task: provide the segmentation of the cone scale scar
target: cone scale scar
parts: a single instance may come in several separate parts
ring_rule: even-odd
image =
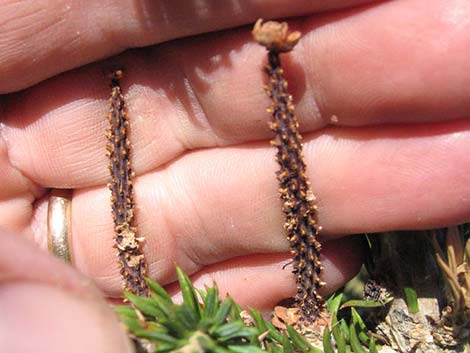
[[[107,118],[109,125],[105,134],[108,141],[106,147],[106,153],[109,159],[109,170],[111,179],[108,185],[111,192],[111,203],[114,226],[114,236],[120,270],[123,281],[124,290],[132,292],[133,294],[146,296],[149,292],[145,279],[147,268],[144,256],[140,245],[144,238],[137,237],[134,216],[133,181],[134,173],[131,168],[130,155],[130,142],[128,136],[128,122],[126,106],[120,83],[123,74],[121,70],[117,70],[111,76],[111,85],[110,106]]]
[[[280,168],[276,173],[279,184],[279,194],[283,204],[282,209],[285,215],[284,228],[288,238],[293,259],[293,272],[295,276],[297,287],[297,293],[295,299],[300,309],[303,320],[312,322],[317,319],[324,308],[324,301],[319,292],[320,288],[326,284],[320,280],[320,273],[323,268],[319,260],[321,244],[316,240],[321,228],[316,222],[317,207],[315,203],[315,198],[306,175],[306,166],[303,156],[302,136],[299,132],[299,125],[294,113],[292,98],[287,89],[288,85],[283,72],[280,59],[280,53],[286,53],[292,50],[300,39],[300,32],[293,32],[289,33],[287,23],[281,23],[272,21],[264,22],[260,19],[256,23],[252,32],[254,39],[268,50],[268,64],[265,69],[268,79],[268,83],[265,87],[265,91],[272,101],[271,105],[267,110],[272,116],[269,126],[275,135],[270,144],[277,149],[276,160]]]

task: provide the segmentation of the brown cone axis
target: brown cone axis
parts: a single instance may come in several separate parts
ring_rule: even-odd
[[[279,169],[276,173],[279,184],[279,194],[283,204],[282,208],[285,215],[285,222],[284,226],[290,245],[293,262],[293,271],[295,275],[297,286],[297,293],[295,298],[301,310],[302,319],[310,322],[315,321],[324,307],[324,300],[319,294],[319,289],[326,284],[320,280],[320,273],[323,268],[319,259],[321,245],[316,239],[321,228],[316,223],[316,210],[315,199],[306,175],[306,165],[303,158],[302,147],[302,137],[299,131],[299,125],[294,114],[294,106],[292,102],[292,97],[287,90],[288,83],[284,77],[280,59],[280,53],[291,51],[301,37],[299,32],[288,33],[287,24],[270,21],[264,23],[259,19],[253,30],[253,35],[256,41],[268,49],[268,64],[265,71],[270,79],[265,89],[272,102],[268,110],[272,115],[269,128],[276,134],[271,144],[277,148],[276,160],[279,165]]]
[[[150,293],[144,279],[147,269],[146,262],[140,246],[143,239],[136,236],[136,230],[134,218],[133,186],[132,181],[134,174],[131,167],[130,156],[130,143],[128,137],[128,123],[126,107],[120,83],[122,76],[122,70],[117,70],[111,76],[111,86],[110,107],[107,117],[110,125],[105,134],[108,141],[106,147],[107,155],[110,161],[109,166],[111,180],[108,186],[111,192],[111,203],[114,226],[114,232],[115,246],[118,251],[118,261],[123,282],[124,290],[129,291],[137,295],[146,296]]]

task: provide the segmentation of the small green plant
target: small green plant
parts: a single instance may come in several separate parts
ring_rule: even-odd
[[[154,281],[147,279],[147,283],[151,291],[150,297],[139,296],[129,293],[124,294],[132,306],[120,306],[115,309],[129,330],[130,334],[138,338],[145,339],[153,343],[155,352],[175,352],[254,353],[266,351],[280,353],[306,352],[321,353],[292,328],[288,328],[287,333],[282,333],[269,322],[264,320],[260,312],[250,308],[249,319],[241,317],[242,309],[229,297],[221,300],[216,285],[197,291],[192,284],[188,277],[181,269],[177,268],[178,279],[180,284],[184,303],[175,304],[166,291]]]
[[[230,296],[221,300],[216,285],[196,291],[188,276],[178,267],[177,274],[183,298],[182,304],[175,303],[164,289],[154,281],[146,279],[150,292],[150,297],[140,296],[127,292],[125,296],[132,306],[117,306],[115,310],[133,338],[146,340],[152,347],[150,351],[162,353],[168,352],[197,353],[209,352],[218,353],[258,353],[262,352],[285,353],[328,353],[337,352],[376,353],[375,340],[369,337],[367,328],[356,310],[347,302],[341,306],[342,294],[332,296],[328,301],[328,308],[332,316],[331,328],[325,327],[323,333],[323,351],[313,345],[290,325],[284,330],[278,329],[269,321],[264,319],[260,312],[254,309],[243,311]],[[351,320],[337,318],[338,311],[351,307]],[[371,307],[373,302],[363,301],[364,306]]]
[[[326,327],[323,334],[323,345],[324,353],[374,353],[378,352],[378,347],[376,344],[375,338],[371,336],[367,327],[356,308],[373,308],[382,307],[394,299],[390,297],[384,302],[365,300],[349,300],[342,303],[344,296],[342,292],[331,296],[327,302],[327,308],[332,317],[331,328]],[[349,308],[350,310],[349,314],[350,320],[345,319],[344,311]]]

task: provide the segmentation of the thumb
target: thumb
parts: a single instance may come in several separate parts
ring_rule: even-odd
[[[1,246],[0,251],[0,352],[28,352],[69,353],[81,352],[88,353],[133,353],[133,348],[113,313],[91,281],[82,277],[70,267],[35,248],[34,245],[19,237],[0,231]]]

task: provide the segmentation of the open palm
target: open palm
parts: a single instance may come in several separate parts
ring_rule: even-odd
[[[362,256],[360,241],[344,235],[399,229],[421,229],[468,221],[470,203],[469,150],[470,142],[468,116],[470,109],[470,21],[470,6],[463,0],[327,1],[270,1],[161,1],[127,2],[4,2],[0,7],[0,171],[0,225],[11,232],[21,233],[45,247],[47,199],[50,188],[72,189],[72,228],[74,265],[110,297],[120,296],[120,280],[113,245],[106,156],[104,152],[108,88],[107,71],[124,66],[123,87],[128,104],[133,165],[136,175],[137,230],[146,240],[144,248],[151,277],[172,288],[175,262],[191,274],[197,285],[217,281],[222,292],[231,293],[241,304],[265,308],[294,293],[296,287],[289,269],[280,269],[289,262],[288,245],[282,229],[283,219],[274,173],[276,169],[265,107],[270,103],[262,90],[265,51],[251,40],[250,27],[234,28],[261,18],[295,17],[288,23],[304,35],[294,51],[283,59],[305,141],[304,150],[310,179],[319,204],[318,221],[323,227],[325,292],[336,289],[357,272]],[[17,255],[4,248],[4,266]]]

